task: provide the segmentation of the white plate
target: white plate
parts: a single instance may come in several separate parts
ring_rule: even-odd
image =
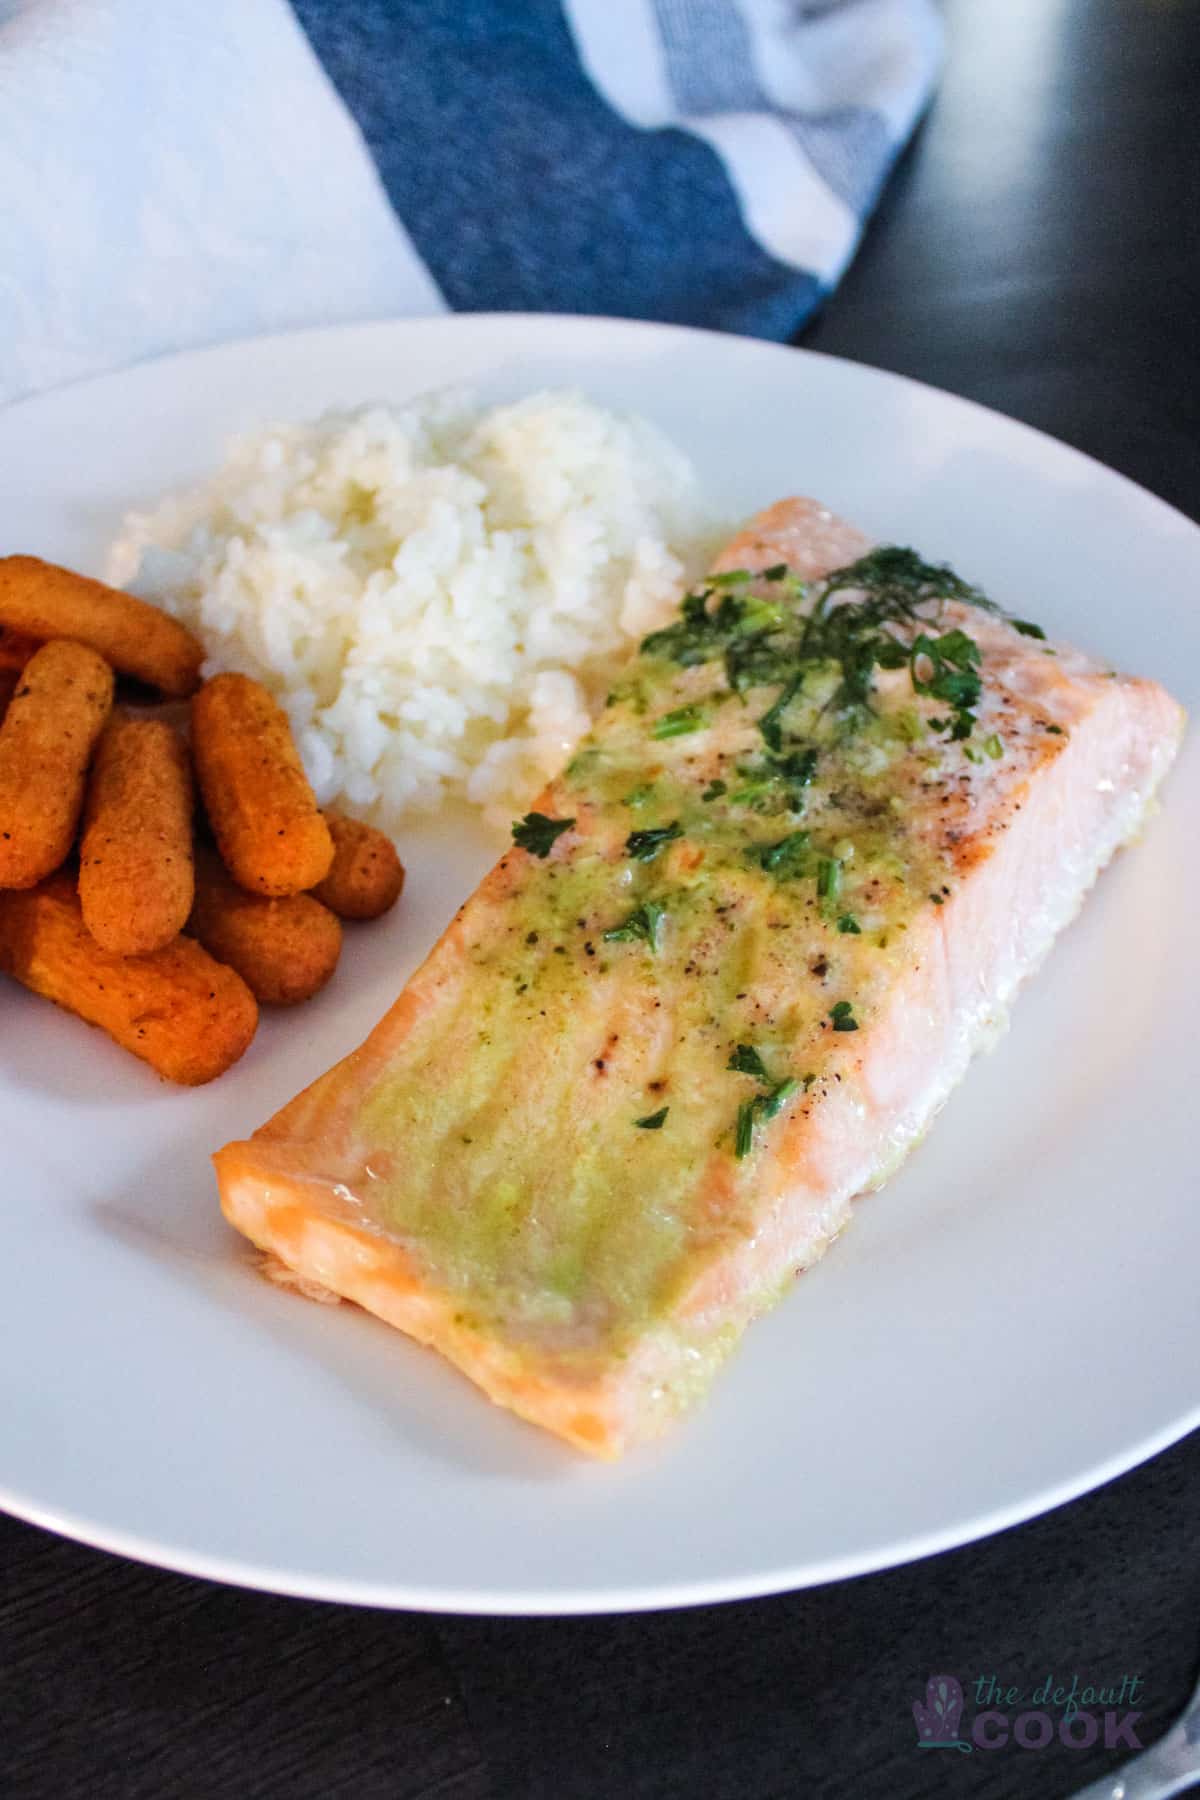
[[[1196,1203],[1198,752],[1193,737],[1143,845],[1118,860],[1026,996],[1001,1047],[975,1067],[923,1147],[828,1257],[746,1340],[704,1407],[658,1448],[598,1467],[488,1404],[443,1362],[353,1308],[309,1306],[262,1283],[218,1214],[207,1152],[248,1130],[363,1036],[489,859],[487,844],[447,824],[404,841],[411,886],[394,919],[355,934],[333,988],[298,1016],[267,1019],[243,1065],[208,1090],[170,1091],[98,1035],[7,987],[0,1012],[4,1354],[0,1358],[0,1499],[13,1512],[85,1541],[182,1570],[295,1594],[386,1605],[480,1611],[559,1612],[626,1609],[754,1595],[884,1567],[1008,1526],[1118,1474],[1200,1421],[1200,1208]],[[722,515],[737,517],[791,490],[815,493],[879,538],[911,542],[984,584],[1002,602],[1195,703],[1200,685],[1200,531],[1162,503],[1076,452],[977,407],[879,371],[792,350],[683,330],[579,319],[465,317],[307,333],[181,356],[27,402],[0,417],[0,545],[95,569],[125,509],[208,470],[230,430],[466,378],[490,398],[565,382],[652,416],[692,454]]]

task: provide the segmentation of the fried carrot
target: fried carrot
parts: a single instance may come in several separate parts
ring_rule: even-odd
[[[273,898],[248,893],[232,880],[216,853],[202,846],[197,849],[195,902],[188,929],[213,956],[237,970],[259,1001],[277,1005],[293,1005],[313,996],[331,978],[340,954],[342,935],[338,919],[307,893]]]
[[[248,891],[274,897],[310,890],[326,876],[333,859],[333,842],[299,758],[286,715],[262,685],[240,674],[226,673],[207,682],[192,702],[192,749],[200,789],[216,841],[231,875]]]
[[[100,947],[85,926],[71,874],[62,871],[31,891],[0,893],[0,970],[106,1033],[170,1081],[195,1086],[217,1077],[239,1059],[252,1039],[257,1023],[257,1006],[247,986],[233,970],[216,963],[195,940],[183,936],[151,955],[120,957]]]
[[[94,650],[69,640],[44,644],[27,665],[0,728],[0,888],[30,888],[60,865],[71,848],[83,800],[86,774],[93,748],[112,708],[113,678],[110,668]]]
[[[100,945],[118,955],[146,955],[169,944],[185,925],[193,899],[192,784],[186,751],[176,731],[162,719],[132,719],[115,713],[100,740],[85,800],[78,889],[85,924]]]
[[[172,697],[186,697],[196,689],[204,653],[201,644],[183,625],[158,608],[107,585],[30,556],[0,557],[0,624],[39,639],[72,638],[100,652],[116,671],[132,676]]]
[[[342,918],[350,920],[371,920],[389,910],[400,896],[406,873],[391,839],[375,828],[326,808],[324,816],[333,841],[334,859],[328,874],[313,891],[314,897]]]

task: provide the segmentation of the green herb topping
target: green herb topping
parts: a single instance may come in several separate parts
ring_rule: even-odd
[[[758,859],[763,869],[784,879],[796,877],[808,873],[810,863],[808,853],[810,846],[810,833],[801,830],[789,834],[775,843],[761,848],[757,851]]]
[[[842,863],[835,857],[822,856],[818,861],[817,882],[818,895],[824,900],[835,901],[841,892],[842,870]]]
[[[735,1129],[735,1155],[738,1160],[744,1159],[754,1147],[755,1129],[759,1122],[766,1122],[774,1118],[790,1098],[801,1089],[802,1084],[797,1078],[788,1078],[752,1099],[742,1103],[738,1110]]]
[[[665,740],[692,733],[705,727],[709,722],[706,709],[698,703],[680,707],[666,714],[655,723],[651,735],[656,740]]]
[[[636,1127],[645,1130],[657,1130],[661,1129],[668,1116],[669,1106],[665,1106],[656,1112],[638,1119],[634,1121]]]
[[[621,924],[603,932],[604,942],[645,942],[653,953],[658,949],[662,922],[668,909],[662,903],[650,900],[644,902]]]
[[[682,827],[678,820],[665,827],[651,828],[637,831],[629,835],[625,845],[627,856],[642,862],[648,862],[656,858],[665,846],[683,835]]]
[[[852,1002],[843,1000],[836,1003],[830,1011],[829,1015],[834,1031],[843,1032],[857,1031],[859,1025],[853,1016]]]
[[[512,836],[515,844],[538,858],[547,857],[557,838],[575,824],[575,818],[557,819],[535,812],[530,812],[512,826]]]
[[[840,916],[837,921],[837,928],[839,933],[853,935],[861,934],[861,929],[854,915],[848,913]]]
[[[760,1055],[752,1046],[738,1043],[727,1064],[729,1070],[750,1075],[764,1081],[768,1080],[767,1072]]]
[[[947,600],[998,613],[993,601],[946,566],[927,563],[909,548],[884,546],[817,582],[803,583],[779,564],[756,579],[771,581],[780,596],[767,599],[751,591],[755,576],[736,570],[714,578],[685,599],[678,622],[644,640],[643,651],[688,666],[723,658],[728,685],[739,694],[755,686],[777,685],[780,691],[759,722],[768,757],[763,774],[797,786],[812,778],[816,748],[789,742],[787,715],[810,673],[822,666],[836,669],[838,683],[830,705],[843,726],[853,726],[855,716],[870,712],[874,671],[908,668],[914,691],[942,701],[949,712],[930,723],[956,740],[969,738],[981,689],[979,648],[974,639],[957,627],[941,634],[935,629]],[[1010,621],[1026,636],[1045,636],[1031,621]],[[808,760],[783,767],[777,759],[794,759],[800,753]]]

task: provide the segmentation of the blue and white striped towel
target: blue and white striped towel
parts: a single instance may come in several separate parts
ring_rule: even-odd
[[[166,350],[292,326],[455,310],[558,310],[674,320],[779,338],[793,333],[842,273],[891,164],[931,93],[942,48],[935,0],[292,0],[47,0],[0,0],[0,402]]]

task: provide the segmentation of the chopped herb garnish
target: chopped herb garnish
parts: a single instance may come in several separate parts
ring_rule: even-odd
[[[953,714],[950,733],[952,741],[969,737],[974,720],[972,709],[978,702],[983,687],[977,671],[981,654],[975,641],[958,628],[936,637],[919,632],[910,646],[909,659],[910,675],[915,692],[929,695],[949,705]]]
[[[772,845],[762,847],[758,852],[758,859],[764,870],[784,878],[799,876],[807,872],[810,837],[807,831],[795,831]]]
[[[665,846],[683,835],[682,827],[677,820],[668,826],[641,830],[630,834],[626,841],[626,853],[635,860],[646,862],[653,860]]]
[[[755,1127],[759,1120],[768,1121],[774,1118],[786,1103],[801,1087],[801,1082],[795,1078],[788,1078],[773,1087],[769,1091],[741,1104],[738,1110],[735,1131],[735,1155],[738,1160],[744,1159],[753,1149]]]
[[[670,1110],[667,1105],[656,1112],[638,1119],[634,1121],[636,1127],[646,1130],[658,1130],[662,1128]]]
[[[1025,636],[1036,639],[1044,639],[1046,634],[1042,628],[1035,623],[1026,620],[1012,619],[1011,623],[1016,631]]]
[[[983,741],[982,748],[986,755],[995,760],[1000,759],[1004,753],[1003,741],[997,733],[992,733]]]
[[[934,905],[940,906],[944,904],[944,897],[935,892],[929,894],[930,899]]]
[[[975,764],[979,764],[982,760],[979,750],[969,743],[964,745],[964,753],[968,760]]]
[[[1051,723],[1046,725],[1045,729],[1048,733],[1056,735],[1064,735],[1063,728],[1056,724]]]
[[[658,949],[662,922],[667,912],[666,906],[659,902],[649,900],[644,902],[621,924],[603,932],[604,942],[645,942],[653,953]]]
[[[855,935],[861,934],[861,928],[853,914],[844,914],[837,919],[837,928],[839,933]]]
[[[797,696],[803,679],[797,676],[785,686],[776,700],[759,720],[759,731],[771,751],[780,752],[783,746],[783,715]]]
[[[870,712],[876,670],[908,670],[914,692],[942,701],[942,712],[929,724],[959,742],[970,737],[981,692],[981,652],[974,638],[961,628],[939,631],[947,601],[998,614],[1001,609],[947,566],[927,563],[909,548],[885,546],[815,582],[803,582],[780,563],[756,578],[744,570],[713,577],[685,599],[677,623],[645,639],[643,650],[687,666],[723,659],[726,679],[736,694],[771,685],[778,690],[758,722],[768,757],[764,768],[754,770],[755,789],[746,802],[758,805],[767,791],[757,784],[775,782],[777,793],[799,811],[799,789],[812,777],[816,754],[814,746],[797,744],[798,729],[789,730],[789,710],[802,711],[811,734],[814,703],[819,705],[820,731],[838,737],[857,727]],[[915,743],[921,732],[919,717],[909,710],[897,732]],[[1041,628],[1026,620],[1012,620],[1015,629],[1030,637],[1042,637]],[[769,580],[775,590],[770,601],[751,591],[755,579]],[[832,669],[837,682],[831,695],[821,693]],[[806,685],[811,674],[815,679],[816,699]]]
[[[758,1052],[751,1045],[739,1044],[731,1055],[727,1066],[729,1070],[754,1076],[764,1081],[768,1079],[766,1069]]]
[[[655,723],[651,735],[656,740],[664,740],[692,733],[705,727],[709,721],[705,710],[700,704],[691,704],[676,709],[664,715]]]
[[[529,812],[521,821],[513,823],[512,836],[515,844],[535,856],[545,859],[560,835],[575,825],[575,818],[557,819],[535,812]]]
[[[718,778],[711,781],[700,796],[702,801],[709,802],[723,796],[727,791],[727,785],[722,779]]]
[[[760,1097],[758,1103],[762,1117],[766,1120],[774,1118],[782,1109],[785,1104],[802,1086],[797,1078],[788,1078],[778,1084],[768,1093]]]
[[[830,1011],[829,1016],[835,1031],[846,1032],[858,1030],[858,1024],[853,1015],[852,1002],[843,1000],[836,1003]]]
[[[823,900],[835,901],[841,892],[842,872],[842,864],[836,857],[821,857],[818,862],[817,875],[817,893]]]

